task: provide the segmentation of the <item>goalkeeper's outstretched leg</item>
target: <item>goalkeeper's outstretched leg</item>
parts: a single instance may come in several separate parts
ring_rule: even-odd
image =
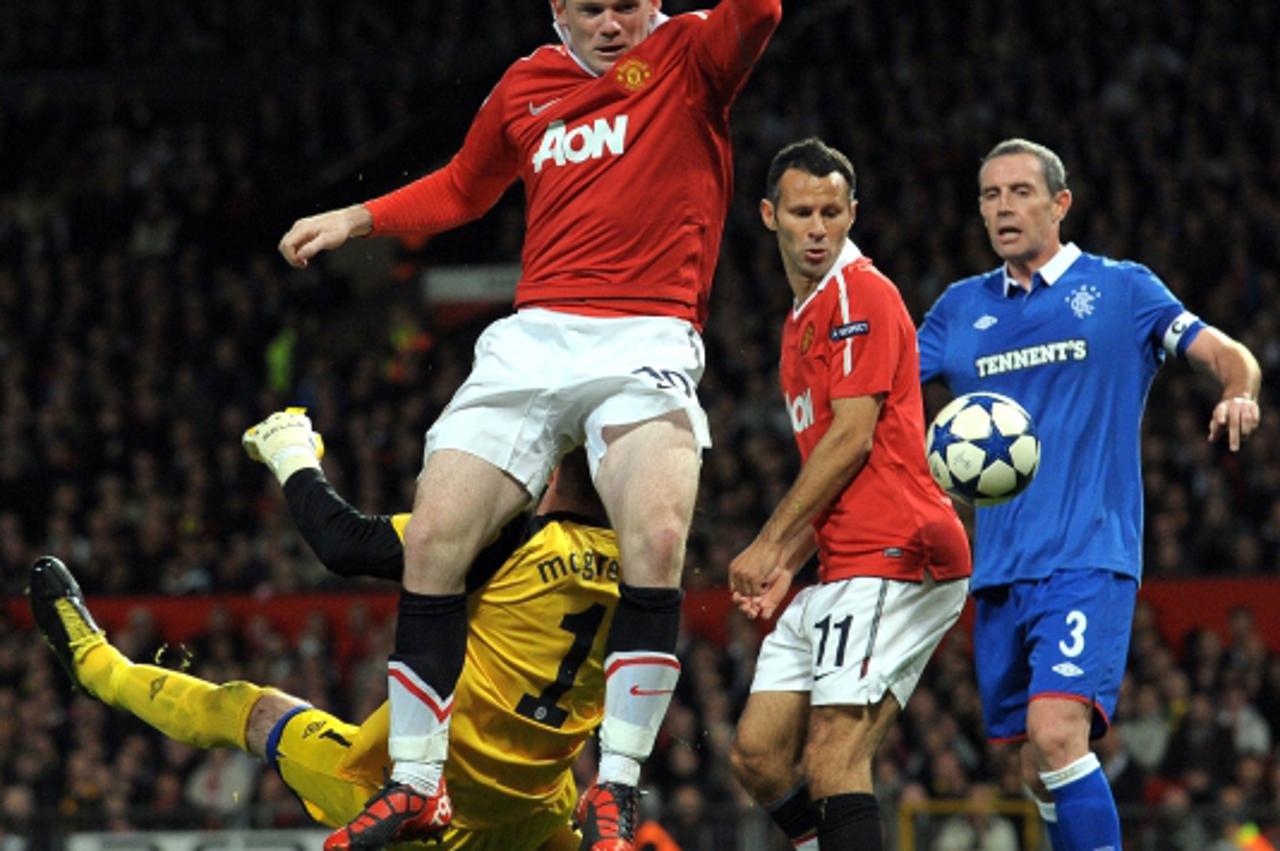
[[[35,623],[76,686],[111,706],[131,713],[172,739],[203,748],[234,747],[264,758],[269,735],[281,717],[305,702],[278,690],[238,681],[218,685],[174,670],[146,664],[135,664],[112,645],[90,614],[76,580],[63,562],[53,556],[42,556],[31,567],[27,591]]]

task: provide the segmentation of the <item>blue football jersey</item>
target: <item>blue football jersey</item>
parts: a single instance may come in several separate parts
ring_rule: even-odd
[[[1034,276],[1030,292],[1011,284],[1003,268],[951,284],[927,314],[918,333],[922,382],[940,378],[956,395],[977,391],[999,392],[1021,403],[1034,418],[1041,441],[1041,461],[1036,477],[1022,495],[1002,505],[977,509],[973,589],[1007,584],[1017,580],[1043,578],[1056,569],[1102,568],[1141,579],[1143,507],[1140,443],[1141,419],[1150,385],[1166,354],[1182,355],[1205,324],[1186,309],[1161,280],[1143,265],[1088,254],[1069,243]]]

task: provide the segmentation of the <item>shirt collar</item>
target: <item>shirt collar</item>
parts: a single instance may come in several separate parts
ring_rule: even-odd
[[[554,8],[553,11],[553,28],[566,49],[569,56],[585,71],[593,77],[599,77],[599,73],[595,71],[574,52],[570,39],[568,27],[557,22],[554,17]],[[648,33],[651,34],[670,18],[662,12],[656,12]]]
[[[835,279],[845,267],[864,256],[856,244],[846,237],[845,243],[828,273],[820,284],[801,302],[793,303],[793,316],[799,316],[816,295],[825,288],[830,281]]]
[[[1080,256],[1082,252],[1074,242],[1070,242],[1060,248],[1051,259],[1035,273],[1046,286],[1052,286]],[[1021,291],[1021,286],[1009,273],[1007,264],[1002,267],[1004,275],[1004,292],[1007,297]]]

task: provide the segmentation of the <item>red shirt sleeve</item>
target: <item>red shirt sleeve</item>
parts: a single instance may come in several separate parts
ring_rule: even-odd
[[[699,64],[709,76],[725,81],[724,94],[729,97],[736,93],[763,52],[782,15],[782,0],[721,0],[714,9],[707,13],[706,24],[697,35],[694,48]]]
[[[829,348],[829,397],[833,399],[890,394],[902,351],[901,329],[896,310],[890,300],[884,282],[864,272],[849,269],[845,283],[848,296],[848,312],[846,317],[840,299],[833,299],[833,308],[825,343]]]
[[[503,119],[503,81],[500,81],[477,113],[460,149],[447,165],[407,185],[365,203],[373,218],[373,235],[407,234],[432,234],[442,232],[479,218],[493,206],[518,175],[518,153],[507,140]]]

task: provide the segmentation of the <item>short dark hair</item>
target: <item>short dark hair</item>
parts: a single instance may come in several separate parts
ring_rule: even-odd
[[[979,171],[992,159],[1002,156],[1025,153],[1033,155],[1040,161],[1044,178],[1050,195],[1055,195],[1059,192],[1068,188],[1066,170],[1060,157],[1052,150],[1046,146],[1023,138],[1011,138],[1002,141],[992,148],[981,161]]]
[[[779,183],[782,176],[791,167],[817,177],[824,177],[834,172],[843,176],[848,184],[850,203],[856,197],[856,176],[854,168],[847,156],[814,136],[786,145],[774,157],[767,173],[765,197],[775,206],[779,201]]]
[[[577,501],[599,507],[602,517],[604,512],[591,477],[586,451],[581,447],[577,447],[564,455],[560,460],[557,467],[556,487],[563,498]]]

